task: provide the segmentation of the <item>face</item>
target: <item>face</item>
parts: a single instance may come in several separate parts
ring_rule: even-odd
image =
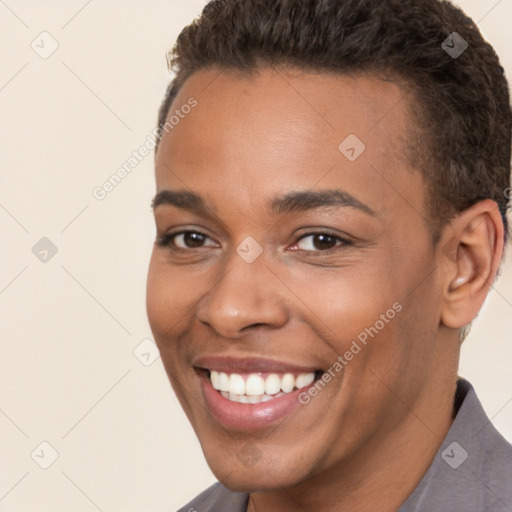
[[[409,132],[408,97],[399,85],[370,76],[354,77],[269,69],[250,75],[215,70],[198,72],[187,79],[169,113],[181,112],[161,141],[156,160],[157,196],[154,203],[157,238],[151,259],[147,287],[147,310],[150,324],[171,384],[200,441],[208,462],[218,479],[234,490],[263,490],[294,486],[332,474],[382,446],[409,421],[411,411],[424,402],[440,372],[437,343],[440,295],[435,253],[425,207],[425,186],[420,174],[407,166],[403,148]]]

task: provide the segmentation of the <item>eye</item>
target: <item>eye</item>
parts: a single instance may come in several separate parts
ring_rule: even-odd
[[[194,249],[205,247],[217,247],[216,243],[209,237],[205,234],[198,231],[190,231],[184,231],[172,233],[167,233],[157,239],[157,244],[162,247],[170,247],[181,250]],[[205,245],[209,241],[212,243]]]
[[[312,251],[319,252],[317,251],[323,252],[328,251],[340,246],[350,245],[350,241],[344,239],[337,235],[327,232],[320,232],[316,233],[312,233],[302,236],[297,242],[295,246],[299,250],[311,252]]]

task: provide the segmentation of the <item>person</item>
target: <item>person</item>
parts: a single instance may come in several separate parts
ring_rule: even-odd
[[[482,37],[475,23],[450,2],[437,0],[221,0],[208,3],[200,16],[181,32],[167,62],[175,74],[159,110],[155,163],[156,193],[152,203],[157,233],[146,282],[148,319],[169,380],[199,440],[207,462],[218,481],[181,510],[203,512],[373,511],[484,512],[512,511],[512,447],[487,419],[471,383],[457,377],[461,344],[498,275],[507,237],[512,121],[508,83],[495,51]]]

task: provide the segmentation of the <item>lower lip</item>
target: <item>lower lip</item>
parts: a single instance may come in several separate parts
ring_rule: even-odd
[[[298,399],[299,394],[304,392],[309,387],[305,387],[274,399],[256,404],[246,404],[232,401],[225,398],[218,391],[213,388],[209,377],[205,372],[201,372],[200,378],[202,392],[209,409],[214,419],[226,428],[233,430],[248,431],[258,430],[270,426],[274,423],[282,420],[298,408],[301,404]]]

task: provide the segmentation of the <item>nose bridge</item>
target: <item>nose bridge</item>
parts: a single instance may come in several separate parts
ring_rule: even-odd
[[[264,258],[260,256],[251,262],[245,259],[243,253],[233,252],[221,278],[203,298],[199,306],[198,318],[202,323],[210,325],[220,335],[227,338],[237,338],[247,326],[264,325],[275,328],[284,325],[287,319],[287,310],[281,293],[275,277],[267,267]],[[248,248],[242,244],[238,250]]]

